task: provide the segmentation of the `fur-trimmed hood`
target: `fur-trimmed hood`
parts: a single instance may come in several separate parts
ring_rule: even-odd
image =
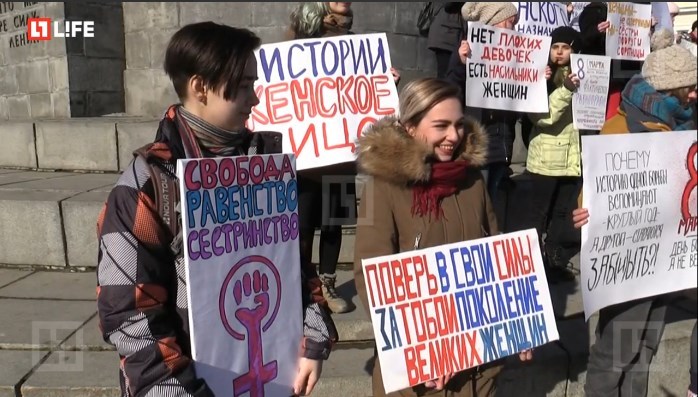
[[[433,149],[411,137],[395,117],[387,117],[380,120],[368,129],[365,134],[358,139],[357,162],[360,172],[379,178],[384,179],[398,185],[404,185],[428,182],[431,174],[431,165],[435,160],[433,153]],[[488,138],[482,126],[472,118],[466,117],[464,126],[465,132],[465,137],[456,154],[456,159],[468,161],[471,167],[480,167],[486,164]]]

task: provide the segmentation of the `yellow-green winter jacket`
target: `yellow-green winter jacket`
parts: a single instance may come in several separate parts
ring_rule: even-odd
[[[549,96],[549,113],[527,114],[533,123],[533,126],[529,146],[526,167],[528,171],[536,174],[550,176],[581,176],[581,149],[579,131],[573,126],[572,103],[573,92],[562,86],[554,90]]]

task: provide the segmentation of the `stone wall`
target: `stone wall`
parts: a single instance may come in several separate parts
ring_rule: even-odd
[[[95,22],[95,33],[93,38],[73,38],[65,40],[68,59],[71,117],[88,117],[123,112],[125,108],[123,72],[125,68],[125,55],[123,21],[123,10],[120,2],[64,2],[66,19],[77,20],[90,20]]]
[[[282,41],[291,11],[298,3],[243,2],[239,3],[193,2],[124,2],[123,6],[126,54],[126,70],[124,74],[126,111],[128,115],[149,116],[160,116],[167,106],[177,100],[176,96],[169,80],[163,71],[164,53],[168,42],[173,33],[186,24],[210,20],[238,27],[246,27],[257,33],[265,43]],[[433,55],[426,47],[426,39],[419,36],[416,27],[416,20],[423,3],[393,2],[355,2],[352,6],[354,13],[353,32],[359,33],[386,32],[391,50],[392,63],[401,73],[404,83],[418,76],[435,75],[436,66]]]
[[[123,72],[125,66],[123,23],[123,14],[120,2],[82,2],[78,3],[48,2],[0,2],[0,110],[0,119],[56,118],[94,116],[124,111]],[[53,38],[47,41],[30,41],[27,37],[27,19],[33,17],[49,17],[53,21],[76,20],[89,20],[95,23],[95,37]]]

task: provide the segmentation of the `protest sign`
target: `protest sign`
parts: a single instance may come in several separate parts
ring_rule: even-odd
[[[369,305],[385,391],[389,393],[423,383],[449,373],[455,373],[542,345],[559,338],[536,231],[532,229],[524,231],[381,257],[362,260]]]
[[[297,370],[298,348],[302,335],[301,287],[298,236],[297,189],[294,156],[286,154],[182,160],[178,162],[182,211],[183,234],[192,353],[197,374],[205,380],[215,395],[260,397],[290,395]]]
[[[697,254],[696,231],[698,227],[696,192],[698,180],[696,131],[682,131],[591,136],[582,136],[584,173],[583,205],[590,213],[589,225],[582,227],[581,270],[581,283],[586,319],[601,308],[628,301],[697,287]]]
[[[512,2],[519,9],[519,19],[515,29],[520,33],[531,35],[546,36],[550,36],[551,32],[558,27],[563,26],[569,26],[569,20],[566,5],[559,2]]]
[[[470,107],[506,110],[535,113],[548,112],[547,90],[545,76],[545,68],[549,59],[550,37],[529,36],[510,30],[497,28],[472,21],[468,26],[468,39],[471,49],[471,55],[466,66],[466,105]]]
[[[584,9],[591,2],[572,2],[573,10],[570,16],[570,26],[578,31],[580,30],[579,23],[579,16]]]
[[[382,33],[299,40],[264,45],[256,52],[258,63],[258,80],[255,84],[255,92],[261,101],[252,111],[247,127],[254,131],[267,130],[282,132],[283,136],[283,152],[296,154],[298,170],[355,161],[355,141],[366,128],[385,116],[396,114],[398,109],[397,90],[390,70],[391,64],[390,52],[386,35]]]
[[[600,130],[605,122],[606,110],[610,76],[611,58],[606,56],[582,55],[573,53],[571,56],[571,63],[574,73],[580,78],[580,86],[574,94],[572,106],[573,110],[573,121],[575,129]]]
[[[608,9],[607,20],[611,23],[606,33],[606,54],[613,59],[643,61],[650,52],[650,33],[652,24],[651,17],[651,4],[639,4],[620,2],[608,2]]]

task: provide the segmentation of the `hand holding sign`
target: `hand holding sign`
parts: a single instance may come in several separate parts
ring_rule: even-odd
[[[469,43],[465,40],[462,40],[458,52],[460,59],[461,63],[465,65],[467,63],[467,59],[470,57],[471,53],[470,47]]]
[[[436,379],[431,381],[427,381],[424,385],[428,388],[433,388],[439,391],[443,389],[448,383],[452,378],[454,374],[453,373],[449,373]]]
[[[584,208],[578,208],[573,210],[572,217],[573,223],[575,228],[579,229],[588,223],[589,217],[589,213],[588,209]]]
[[[321,375],[323,360],[313,360],[305,358],[300,358],[299,369],[294,385],[294,396],[309,396],[312,392]]]
[[[569,90],[573,92],[577,90],[578,87],[579,89],[580,83],[580,79],[575,73],[571,73],[573,74],[568,75],[564,82],[564,86]]]
[[[604,33],[608,30],[611,25],[610,21],[604,21],[600,23],[599,23],[597,27],[599,33]]]
[[[528,349],[519,353],[519,359],[522,361],[529,361],[533,359],[533,351],[532,349]]]
[[[393,67],[391,67],[390,70],[392,76],[395,84],[397,85],[399,82],[401,77],[399,71]]]

